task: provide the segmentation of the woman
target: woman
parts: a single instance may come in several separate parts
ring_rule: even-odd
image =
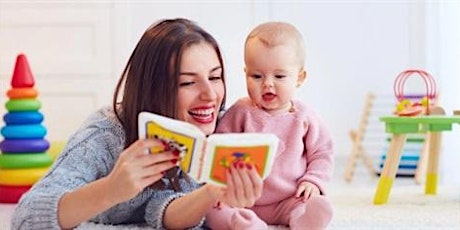
[[[181,229],[203,226],[205,213],[219,201],[235,207],[251,207],[262,192],[262,180],[253,167],[238,168],[232,167],[227,175],[227,187],[217,187],[210,185],[201,185],[189,178],[173,164],[180,158],[169,151],[158,154],[145,154],[146,150],[161,144],[159,140],[138,138],[137,115],[142,111],[148,111],[188,122],[195,125],[207,134],[213,133],[216,126],[217,116],[225,103],[224,67],[220,50],[214,38],[200,27],[186,19],[162,20],[146,30],[130,57],[115,91],[112,108],[104,108],[89,117],[79,130],[70,138],[68,144],[47,175],[34,185],[32,189],[22,197],[13,216],[12,229],[49,229],[72,228],[87,220],[107,224],[139,224],[146,223],[155,228]]]

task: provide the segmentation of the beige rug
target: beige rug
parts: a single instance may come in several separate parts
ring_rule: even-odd
[[[415,229],[460,229],[460,187],[454,188],[443,187],[438,189],[438,195],[425,195],[423,186],[417,185],[405,185],[401,186],[394,186],[389,197],[388,203],[381,205],[376,205],[372,204],[375,188],[344,188],[335,191],[331,194],[335,207],[335,216],[329,229]]]
[[[438,187],[438,195],[427,195],[423,194],[423,186],[417,185],[411,181],[402,183],[396,181],[391,193],[387,204],[377,206],[372,204],[375,188],[368,186],[340,183],[332,188],[330,196],[334,204],[335,212],[334,218],[329,229],[374,229],[378,230],[385,229],[423,229],[460,229],[460,187],[455,188],[447,187]],[[76,229],[83,230],[90,230],[149,229],[148,227],[128,226],[111,226],[99,225],[91,223],[84,223]],[[10,229],[10,221],[11,213],[14,209],[14,205],[0,205],[0,229],[5,230]],[[271,229],[279,229],[281,228],[272,226]]]

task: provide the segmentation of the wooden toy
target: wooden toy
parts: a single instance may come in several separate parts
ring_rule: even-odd
[[[350,130],[350,137],[352,141],[352,150],[347,163],[345,171],[345,180],[349,183],[352,179],[355,168],[356,162],[358,158],[362,159],[371,175],[375,175],[375,171],[373,165],[372,160],[366,153],[362,145],[363,136],[364,136],[368,122],[369,116],[376,96],[372,93],[368,93],[366,99],[359,126],[358,130]]]
[[[437,95],[436,90],[436,85],[433,77],[427,72],[423,70],[415,69],[410,69],[400,73],[397,77],[394,84],[394,92],[396,97],[399,102],[396,108],[395,114],[402,116],[416,116],[422,114],[430,114],[430,109],[431,105],[435,103]],[[414,76],[421,76],[425,84],[426,91],[426,95],[420,101],[412,102],[411,99],[411,95],[404,94],[405,87],[405,83],[408,78]]]
[[[412,133],[427,133],[426,147],[428,151],[426,174],[425,194],[436,194],[437,188],[439,156],[441,144],[441,136],[442,132],[452,130],[452,125],[456,123],[460,125],[460,116],[446,116],[444,110],[440,107],[434,107],[430,101],[436,99],[436,93],[434,81],[431,76],[427,72],[420,70],[410,70],[403,72],[408,74],[419,73],[423,78],[426,85],[426,97],[429,101],[424,105],[426,108],[423,113],[417,114],[417,116],[406,116],[396,113],[400,116],[384,116],[379,119],[385,123],[386,131],[392,135],[391,141],[376,191],[374,198],[374,204],[383,204],[387,202],[396,172],[400,164],[402,151],[408,135]],[[400,81],[402,75],[400,73],[395,84],[395,96],[401,101],[402,98],[400,92],[403,88]]]

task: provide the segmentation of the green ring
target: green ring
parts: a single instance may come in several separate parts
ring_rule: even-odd
[[[50,155],[46,153],[6,153],[2,153],[0,156],[0,168],[9,169],[32,168],[46,167],[52,164],[53,161]]]
[[[8,111],[38,111],[41,107],[41,102],[35,99],[14,99],[10,100],[5,103],[5,107],[6,107]]]

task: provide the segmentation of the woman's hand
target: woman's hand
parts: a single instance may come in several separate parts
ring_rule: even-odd
[[[227,187],[219,187],[211,185],[209,189],[213,195],[218,200],[230,206],[235,207],[241,208],[246,207],[252,207],[255,203],[260,197],[262,193],[263,183],[262,179],[252,164],[240,162],[235,162],[227,171],[226,177],[227,179]]]
[[[112,188],[110,192],[113,198],[117,200],[117,203],[123,202],[135,197],[146,187],[154,183],[162,178],[165,171],[174,167],[179,159],[179,156],[174,154],[170,151],[152,154],[147,154],[149,149],[160,145],[162,146],[161,142],[155,139],[139,139],[121,153],[113,169],[106,179]]]

